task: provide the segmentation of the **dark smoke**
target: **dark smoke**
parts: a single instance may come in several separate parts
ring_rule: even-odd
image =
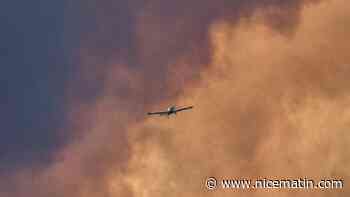
[[[135,0],[115,1],[108,0],[96,1],[72,2],[68,11],[71,19],[68,26],[77,34],[77,50],[71,60],[78,64],[69,88],[69,98],[71,105],[69,109],[70,121],[67,127],[75,138],[74,142],[57,154],[57,162],[42,172],[27,168],[12,177],[17,189],[5,191],[5,196],[108,196],[188,196],[209,195],[200,189],[201,178],[213,174],[222,176],[239,175],[251,176],[269,174],[279,176],[283,171],[289,175],[299,175],[306,171],[316,176],[323,170],[330,174],[342,175],[346,169],[343,165],[336,171],[334,166],[324,165],[319,171],[305,164],[310,159],[312,164],[320,163],[323,159],[311,153],[319,147],[328,156],[337,155],[332,158],[335,165],[340,163],[343,154],[340,150],[347,141],[334,137],[327,142],[327,134],[323,129],[320,138],[315,138],[317,134],[310,132],[299,142],[303,132],[314,127],[319,119],[311,118],[318,114],[340,114],[342,105],[335,105],[329,100],[336,99],[340,103],[348,90],[346,86],[348,66],[339,66],[340,61],[333,61],[329,56],[343,58],[344,63],[348,62],[347,56],[342,53],[332,53],[328,47],[337,50],[344,46],[337,38],[319,53],[312,49],[306,50],[311,32],[317,45],[320,39],[316,36],[331,38],[333,34],[344,35],[338,32],[323,34],[307,29],[309,22],[305,22],[302,13],[304,8],[318,5],[306,0],[274,0],[162,1],[158,0],[140,1]],[[156,107],[163,107],[176,101],[189,102],[194,101],[202,107],[195,112],[196,116],[190,120],[182,116],[172,122],[160,123],[155,120],[144,120],[145,112]],[[342,123],[330,118],[324,128],[345,129]],[[155,181],[150,188],[142,188],[155,177]],[[254,29],[255,25],[267,27],[263,32]],[[166,179],[174,185],[182,187],[171,190]],[[214,26],[221,23],[228,25],[227,29]],[[331,11],[327,17],[341,18]],[[337,142],[343,143],[332,148],[329,144]],[[241,25],[242,21],[248,23],[247,28]],[[328,105],[324,112],[320,105]],[[279,153],[284,144],[288,147]],[[320,64],[326,60],[328,67]],[[219,165],[226,168],[217,171]],[[333,20],[328,24],[339,24]],[[189,178],[183,181],[181,176]],[[229,192],[221,195],[233,195]],[[221,41],[220,32],[224,35]],[[222,79],[217,73],[223,74]],[[271,170],[273,164],[278,164]],[[213,155],[214,159],[207,156]]]
[[[96,96],[103,88],[103,82],[111,68],[117,66],[130,71],[137,78],[139,90],[133,90],[121,80],[115,79],[115,95],[119,96],[133,98],[133,105],[157,103],[161,100],[172,98],[180,93],[184,85],[191,81],[198,79],[200,70],[208,66],[211,61],[211,46],[208,31],[212,23],[220,21],[227,21],[234,24],[243,18],[248,18],[258,10],[264,10],[264,21],[277,31],[282,32],[293,32],[300,19],[300,12],[305,5],[315,0],[294,0],[290,1],[266,0],[227,1],[223,0],[213,1],[209,0],[199,1],[188,1],[184,0],[174,1],[155,0],[143,1],[136,0],[126,1],[118,1],[105,0],[101,1],[90,1],[84,6],[79,3],[73,4],[71,12],[75,12],[74,18],[80,18],[75,22],[84,26],[79,25],[81,49],[80,71],[77,76],[82,76],[82,83],[87,85],[77,85],[81,90],[81,86],[86,87],[78,92],[84,97],[91,95]],[[174,75],[178,70],[183,72]],[[172,83],[175,79],[180,83]]]

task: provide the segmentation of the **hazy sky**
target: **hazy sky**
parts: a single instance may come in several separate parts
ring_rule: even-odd
[[[349,196],[349,189],[322,191],[222,191],[208,192],[203,185],[205,178],[209,176],[232,178],[333,178],[346,180],[350,178],[349,165],[349,103],[350,45],[348,37],[350,30],[349,3],[345,0],[237,0],[233,1],[219,0],[180,0],[176,1],[158,0],[89,0],[69,2],[34,1],[22,3],[11,1],[1,3],[0,78],[1,95],[0,182],[0,197],[11,197],[108,197],[123,196],[127,197],[194,196]],[[147,112],[174,105],[195,105],[194,109],[169,119],[145,117]]]
[[[46,164],[50,161],[51,155],[63,142],[63,137],[58,132],[64,121],[64,87],[69,75],[70,68],[67,53],[70,49],[65,47],[64,33],[65,7],[64,2],[58,1],[46,1],[37,0],[29,2],[15,1],[1,1],[0,12],[1,29],[0,38],[0,59],[1,65],[0,72],[1,86],[0,101],[1,108],[0,112],[1,122],[0,155],[0,170],[2,174],[12,169],[25,167],[34,163],[41,164]]]

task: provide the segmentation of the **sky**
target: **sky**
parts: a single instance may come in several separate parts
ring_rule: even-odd
[[[150,0],[50,1],[36,0],[19,4],[15,1],[1,2],[0,69],[1,88],[0,99],[1,132],[0,145],[0,196],[19,197],[23,196],[34,197],[108,197],[123,196],[127,197],[190,196],[327,196],[349,196],[349,188],[330,190],[278,190],[236,191],[228,190],[207,191],[204,184],[206,177],[251,179],[262,178],[280,179],[305,177],[315,179],[344,179],[345,185],[350,177],[348,145],[349,141],[349,90],[350,58],[348,54],[350,44],[347,38],[350,32],[349,2],[342,0],[237,0],[233,1],[187,0],[170,1]],[[194,105],[194,109],[170,118],[148,117],[146,112],[162,109],[174,104],[179,106]]]
[[[43,165],[50,163],[51,155],[64,141],[63,136],[57,130],[63,125],[64,115],[64,83],[68,78],[70,69],[64,46],[64,6],[63,2],[35,1],[31,2],[5,1],[0,5],[1,19],[1,32],[0,36],[1,48],[0,56],[1,66],[1,87],[0,100],[1,110],[0,115],[2,119],[0,145],[0,173],[4,173],[34,164]]]

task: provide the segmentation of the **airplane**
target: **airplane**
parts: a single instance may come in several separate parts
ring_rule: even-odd
[[[193,106],[191,106],[180,108],[176,108],[176,106],[173,106],[169,107],[166,111],[150,112],[146,113],[149,115],[158,115],[162,116],[163,115],[167,115],[168,117],[173,114],[176,115],[176,113],[181,111],[188,110],[193,108]]]

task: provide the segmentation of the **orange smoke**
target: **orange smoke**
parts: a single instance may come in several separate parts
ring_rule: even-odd
[[[78,196],[91,197],[138,196],[142,197],[177,196],[349,196],[349,189],[322,191],[259,190],[255,192],[247,191],[222,191],[208,192],[203,185],[205,178],[209,176],[233,178],[297,178],[302,177],[315,178],[334,178],[347,180],[350,176],[347,146],[350,141],[348,131],[349,82],[350,66],[350,44],[347,38],[350,32],[350,5],[344,0],[325,1],[315,4],[308,4],[313,1],[232,1],[228,3],[222,0],[197,2],[174,1],[170,2],[150,1],[144,4],[134,0],[128,3],[132,25],[129,29],[133,34],[127,44],[129,49],[115,48],[112,31],[118,33],[110,24],[109,15],[117,5],[109,1],[106,10],[97,10],[97,21],[103,22],[92,36],[108,42],[104,43],[108,49],[97,47],[94,42],[87,40],[81,52],[82,80],[74,89],[70,116],[71,122],[70,128],[76,139],[57,155],[57,162],[45,169],[25,169],[14,176],[12,181],[16,183],[16,191],[0,191],[0,196]],[[155,108],[165,107],[171,104],[194,104],[194,110],[182,113],[175,118],[166,119],[145,117],[146,112]],[[90,54],[105,54],[105,59]]]
[[[346,1],[333,1],[305,7],[302,13],[302,20],[291,37],[283,36],[262,23],[260,11],[248,20],[242,19],[237,26],[225,21],[211,25],[210,33],[213,49],[211,66],[201,72],[201,82],[194,87],[185,88],[183,95],[173,99],[169,103],[190,103],[196,106],[192,112],[181,114],[172,120],[150,119],[137,125],[129,132],[132,155],[126,177],[137,196],[311,196],[345,196],[349,194],[349,189],[322,191],[292,191],[288,190],[247,192],[227,191],[209,192],[205,190],[204,181],[206,177],[256,178],[267,177],[272,179],[305,177],[317,179],[330,178],[347,180],[349,177],[347,144],[350,140],[347,131],[350,113],[346,110],[349,106],[348,86],[350,70],[349,44],[345,36],[350,32],[349,24],[343,20],[349,17],[346,10],[350,7]]]

